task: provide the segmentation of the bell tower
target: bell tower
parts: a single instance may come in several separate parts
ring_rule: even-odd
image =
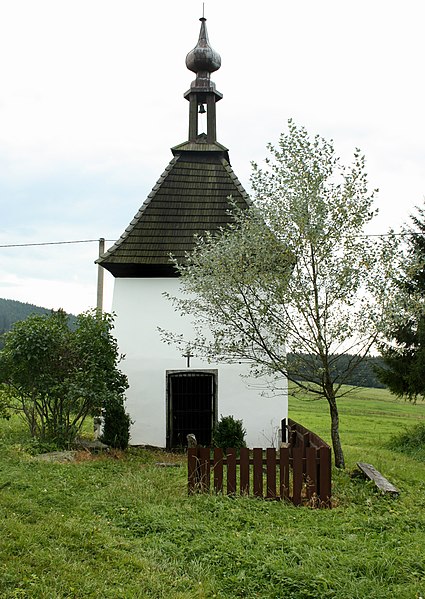
[[[235,203],[242,211],[250,206],[250,199],[231,167],[228,149],[217,141],[216,122],[216,104],[222,98],[210,76],[221,67],[221,56],[210,47],[205,20],[202,16],[198,43],[186,56],[186,67],[196,75],[184,97],[189,103],[189,135],[187,140],[171,148],[173,157],[119,239],[96,261],[115,277],[112,311],[116,314],[115,335],[121,352],[127,356],[122,369],[128,375],[127,407],[132,419],[131,443],[168,447],[185,445],[187,434],[193,433],[201,444],[209,445],[214,424],[219,413],[230,414],[243,419],[247,432],[247,444],[253,447],[261,447],[265,435],[272,439],[282,419],[287,417],[287,396],[264,399],[258,391],[258,381],[251,380],[248,364],[209,362],[190,353],[189,348],[196,333],[191,319],[179,314],[166,295],[175,297],[182,293],[179,275],[171,256],[180,264],[184,264],[188,255],[196,246],[196,239],[207,232],[214,234],[233,222],[232,210]],[[188,350],[165,343],[158,329],[180,332]],[[201,131],[200,116],[206,117],[206,133]]]
[[[223,97],[221,93],[216,90],[215,84],[211,79],[211,74],[219,69],[221,65],[221,56],[210,46],[206,24],[206,18],[200,17],[201,27],[197,45],[186,55],[186,65],[188,69],[196,74],[195,80],[191,82],[190,89],[183,95],[189,102],[189,142],[194,142],[198,141],[198,132],[199,114],[207,113],[207,127],[206,142],[212,144],[217,141],[216,126],[216,103]]]

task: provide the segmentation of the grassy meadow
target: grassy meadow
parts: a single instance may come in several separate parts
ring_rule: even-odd
[[[340,400],[342,442],[346,453],[347,471],[333,473],[334,509],[319,510],[247,498],[231,498],[219,496],[187,496],[185,459],[181,456],[135,449],[94,459],[82,452],[75,463],[46,463],[33,456],[30,441],[20,420],[0,421],[0,598],[126,599],[131,598],[215,598],[338,599],[377,598],[417,599],[425,596],[425,463],[422,454],[412,457],[385,447],[391,436],[425,418],[425,405],[412,405],[396,400],[384,390],[362,389],[353,398]],[[326,403],[290,400],[290,416],[329,440],[329,422]],[[385,498],[374,490],[373,485],[351,475],[357,461],[371,462],[402,491],[399,498]],[[178,468],[158,468],[155,462],[174,461],[182,465]]]

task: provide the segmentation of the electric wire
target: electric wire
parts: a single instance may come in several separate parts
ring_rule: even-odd
[[[28,247],[35,246],[61,245],[68,244],[73,244],[88,243],[99,242],[99,239],[87,239],[85,240],[74,240],[64,241],[44,242],[22,243],[0,244],[0,248]],[[359,234],[352,237],[360,238],[379,237],[379,238],[392,237],[415,236],[424,235],[419,232],[412,231],[410,232],[390,233],[378,234]],[[116,242],[116,240],[108,239],[104,239],[105,242],[112,243]]]
[[[90,243],[95,242],[99,243],[99,239],[90,239],[86,240],[74,240],[66,241],[44,242],[24,243],[20,244],[16,243],[12,244],[0,244],[0,248],[25,247],[36,246],[59,245],[67,244]],[[113,240],[105,239],[104,241],[109,242],[113,242],[117,240]]]

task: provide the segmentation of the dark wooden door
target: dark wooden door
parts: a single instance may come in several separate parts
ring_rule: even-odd
[[[183,447],[187,445],[187,434],[195,434],[198,443],[207,447],[211,444],[215,410],[215,378],[213,373],[199,372],[187,372],[182,373],[169,373],[168,378],[168,444],[170,448]]]

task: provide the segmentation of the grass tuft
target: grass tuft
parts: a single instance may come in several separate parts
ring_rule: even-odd
[[[404,430],[404,431],[395,435],[388,441],[387,446],[389,449],[403,453],[419,460],[425,460],[425,422],[421,422]]]

